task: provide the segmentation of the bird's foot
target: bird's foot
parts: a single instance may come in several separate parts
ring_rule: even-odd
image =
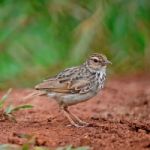
[[[85,126],[89,126],[89,123],[86,122],[81,120],[78,120],[78,123],[81,125],[87,127]]]
[[[87,127],[91,124],[86,122],[85,122],[81,120],[79,122],[79,120],[76,122],[74,122],[66,126],[69,127],[73,126],[76,127]]]
[[[71,126],[79,128],[87,127],[87,125],[83,125],[75,123],[76,124],[70,124],[66,126],[69,127],[73,127]]]

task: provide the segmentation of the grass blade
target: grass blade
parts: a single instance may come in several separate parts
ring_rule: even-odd
[[[4,114],[6,114],[7,115],[12,113],[13,108],[14,109],[13,105],[10,105],[5,109]]]
[[[12,90],[12,89],[11,87],[1,99],[0,102],[0,108],[2,108],[4,104]]]
[[[31,105],[21,105],[19,106],[18,106],[12,109],[11,113],[14,112],[18,111],[22,109],[30,109],[34,107]]]

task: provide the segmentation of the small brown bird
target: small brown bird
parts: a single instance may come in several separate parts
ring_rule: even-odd
[[[80,119],[75,115],[68,110],[68,106],[83,102],[88,100],[97,94],[103,87],[106,75],[106,66],[111,63],[104,55],[100,54],[93,54],[93,55],[89,57],[86,61],[86,62],[79,66],[66,69],[55,76],[47,80],[45,80],[41,83],[35,86],[35,89],[44,93],[43,95],[47,95],[50,97],[55,99],[58,103],[61,109],[64,113],[64,114],[68,119],[73,126],[80,127],[87,126],[88,124]]]

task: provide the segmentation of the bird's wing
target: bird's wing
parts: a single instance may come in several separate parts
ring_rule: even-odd
[[[72,81],[70,80],[66,81],[66,80],[62,82],[61,80],[57,79],[53,79],[49,80],[45,82],[43,82],[37,85],[35,88],[39,90],[45,90],[49,92],[65,93],[87,93],[91,88],[91,82],[86,79],[72,80]]]
[[[51,78],[51,77],[43,81],[45,82],[49,81],[55,78],[62,80],[66,80],[64,79],[68,80],[69,78],[73,78],[73,76],[77,73],[79,68],[77,67],[70,67],[72,68],[68,68],[61,72],[55,76]]]
[[[83,78],[82,76],[79,77],[76,73],[79,71],[75,70],[79,68],[70,68],[68,69],[67,69],[62,72],[55,77],[53,78],[51,78],[37,85],[35,88],[39,90],[45,90],[49,92],[67,93],[84,93],[88,92],[91,88],[91,83],[87,78]]]

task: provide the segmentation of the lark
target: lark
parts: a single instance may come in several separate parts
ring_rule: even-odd
[[[83,127],[88,126],[88,123],[87,123],[79,118],[74,114],[69,111],[68,108],[69,106],[74,105],[78,103],[84,102],[90,99],[96,95],[103,87],[106,76],[106,69],[107,65],[112,63],[107,59],[106,55],[96,53],[92,55],[82,64],[80,66],[68,68],[63,71],[59,73],[55,76],[43,81],[43,82],[35,86],[35,89],[44,93],[40,95],[46,95],[56,100],[64,114],[68,119],[73,126],[78,127]]]

